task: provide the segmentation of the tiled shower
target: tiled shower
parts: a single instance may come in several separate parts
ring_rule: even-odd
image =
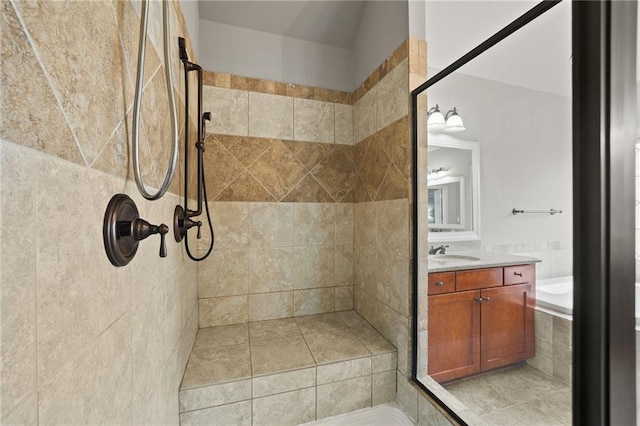
[[[200,265],[188,260],[181,246],[169,239],[168,258],[158,258],[156,243],[143,243],[130,266],[113,268],[103,251],[102,232],[103,211],[112,195],[121,192],[131,196],[147,221],[169,223],[183,188],[179,170],[168,195],[155,203],[142,199],[131,179],[130,142],[139,6],[136,1],[52,2],[13,0],[2,2],[1,137],[2,260],[1,281],[2,372],[0,420],[3,424],[64,424],[73,423],[178,424],[179,418],[178,389],[199,328],[344,311],[354,309],[398,349],[397,399],[412,417],[423,423],[443,416],[406,380],[410,375],[410,160],[409,89],[424,81],[426,73],[426,42],[408,38],[353,94],[212,72],[205,73],[205,109],[212,112],[205,158],[209,199],[217,240],[212,256]],[[162,64],[159,3],[152,1],[142,117],[142,167],[147,182],[159,183],[169,156],[167,113],[163,105],[165,81]],[[172,67],[180,117],[184,114],[184,82],[178,59]],[[171,17],[174,32],[189,39],[179,2],[173,2]]]

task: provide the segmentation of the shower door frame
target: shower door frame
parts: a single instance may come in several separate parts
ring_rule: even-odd
[[[579,285],[574,285],[572,407],[574,425],[636,424],[635,319],[635,269],[634,196],[636,96],[636,2],[594,0],[572,2],[573,93],[573,206],[574,276]],[[413,265],[412,380],[460,424],[466,424],[458,415],[431,392],[418,378],[418,172],[417,156],[418,138],[418,95],[500,41],[537,18],[559,2],[545,0],[420,86],[412,91],[413,187]]]

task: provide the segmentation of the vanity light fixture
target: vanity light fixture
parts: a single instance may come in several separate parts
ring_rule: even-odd
[[[463,122],[457,111],[456,106],[452,110],[448,111],[445,117],[446,121],[446,126],[444,132],[450,133],[454,133],[459,132],[466,130],[463,124]]]
[[[427,124],[429,132],[440,133],[456,133],[466,130],[463,123],[462,119],[458,113],[456,106],[443,115],[439,108],[438,103],[436,106],[429,109],[427,113],[428,115],[428,119]]]
[[[439,108],[437,103],[436,106],[429,109],[427,113],[428,117],[427,125],[429,131],[440,131],[444,130],[446,126],[445,122],[445,118]]]

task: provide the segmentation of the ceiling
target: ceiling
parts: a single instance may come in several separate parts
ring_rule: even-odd
[[[571,12],[570,1],[566,0],[460,69],[461,73],[550,93],[570,96],[571,68],[570,64],[571,46]],[[346,0],[234,1],[199,0],[199,14],[202,19],[347,49],[353,49],[367,1]],[[530,0],[503,0],[499,1],[469,0],[465,1],[453,0],[442,1],[426,0],[426,38],[428,42],[428,62],[430,73],[447,66],[538,3]]]
[[[311,1],[307,0],[281,1],[213,1],[199,0],[199,14],[202,19],[249,29],[270,33],[341,48],[352,49],[355,43],[360,23],[366,2],[351,0]]]

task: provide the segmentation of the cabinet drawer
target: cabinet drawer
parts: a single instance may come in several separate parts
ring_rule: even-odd
[[[429,274],[428,279],[428,295],[447,293],[454,292],[455,290],[455,272],[445,272],[443,273],[437,273]]]
[[[500,268],[493,268],[472,270],[460,271],[456,273],[456,291],[462,291],[486,288],[490,287],[503,286],[503,268],[499,267]]]
[[[529,264],[527,265],[523,265],[504,267],[504,285],[509,285],[525,283],[535,283],[535,264]]]

